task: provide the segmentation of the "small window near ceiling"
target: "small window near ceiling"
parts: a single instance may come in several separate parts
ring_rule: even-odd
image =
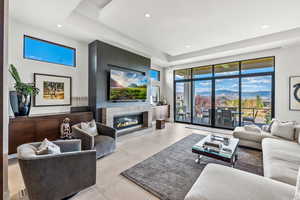
[[[191,69],[178,69],[180,70],[175,70],[175,80],[179,80],[190,79],[191,77]]]
[[[268,57],[266,58],[253,59],[244,61],[241,62],[241,73],[244,74],[259,73],[270,72],[274,72],[274,57]]]
[[[150,76],[151,80],[160,81],[160,71],[156,70],[150,70]]]
[[[59,44],[35,38],[28,36],[24,35],[24,58],[27,59],[35,60],[45,62],[58,64],[75,67],[76,65],[76,49]]]
[[[212,66],[204,66],[200,67],[192,68],[193,79],[194,78],[205,78],[212,77]]]
[[[239,63],[237,62],[231,62],[233,63],[228,63],[215,65],[215,76],[223,76],[238,75],[239,73]]]

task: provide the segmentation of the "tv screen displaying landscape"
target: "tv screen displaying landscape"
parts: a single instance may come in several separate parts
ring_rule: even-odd
[[[147,98],[147,78],[144,74],[136,72],[131,72],[116,70],[111,70],[110,73],[110,84],[109,99],[112,101],[137,101],[146,100]]]

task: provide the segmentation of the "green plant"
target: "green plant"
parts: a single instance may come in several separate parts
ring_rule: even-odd
[[[11,75],[14,79],[16,83],[15,82],[14,88],[15,88],[17,93],[22,95],[29,96],[27,95],[32,95],[34,96],[38,94],[39,93],[39,89],[34,86],[34,84],[30,83],[24,83],[22,82],[18,72],[16,68],[13,64],[11,64],[9,70],[9,71]]]

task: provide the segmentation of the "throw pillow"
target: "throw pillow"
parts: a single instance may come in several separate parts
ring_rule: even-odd
[[[295,193],[294,200],[300,200],[300,169],[299,167],[298,173],[296,187]]]
[[[89,122],[81,122],[81,129],[87,132],[88,133],[92,136],[97,136],[98,134],[97,126],[95,120],[93,120]]]
[[[294,122],[281,122],[278,120],[274,120],[274,122],[272,124],[271,130],[271,134],[275,136],[281,137],[288,140],[294,140],[295,132],[295,127]]]
[[[60,148],[60,147],[53,143],[47,140],[47,138],[46,138],[37,149],[36,154],[38,155],[53,154],[57,154],[61,153]]]
[[[271,122],[268,127],[267,132],[271,133],[271,129],[274,122],[275,120],[276,122],[276,119],[272,119]]]
[[[260,133],[261,131],[261,129],[257,126],[253,124],[254,125],[245,125],[244,128],[246,131],[255,132],[256,132]]]

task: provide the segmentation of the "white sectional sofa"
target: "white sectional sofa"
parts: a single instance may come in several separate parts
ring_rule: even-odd
[[[220,165],[212,164],[207,165],[191,189],[186,196],[185,200],[251,200],[293,200],[295,194],[298,171],[300,166],[300,144],[298,143],[299,129],[295,131],[295,136],[294,141],[285,140],[279,137],[272,136],[271,134],[267,133],[258,134],[248,133],[251,137],[246,139],[244,130],[239,131],[234,135],[245,141],[244,145],[254,147],[261,147],[263,154],[264,177],[253,174],[236,169]],[[266,136],[262,134],[267,134],[267,138]]]
[[[298,171],[300,166],[300,146],[298,143],[290,141],[274,139],[270,138],[267,138],[262,141],[263,156],[264,176],[272,179],[292,185],[296,185]]]
[[[284,183],[267,178],[263,177],[236,169],[220,165],[214,164],[208,164],[203,171],[191,189],[186,196],[184,200],[293,200],[295,193],[295,186]]]

